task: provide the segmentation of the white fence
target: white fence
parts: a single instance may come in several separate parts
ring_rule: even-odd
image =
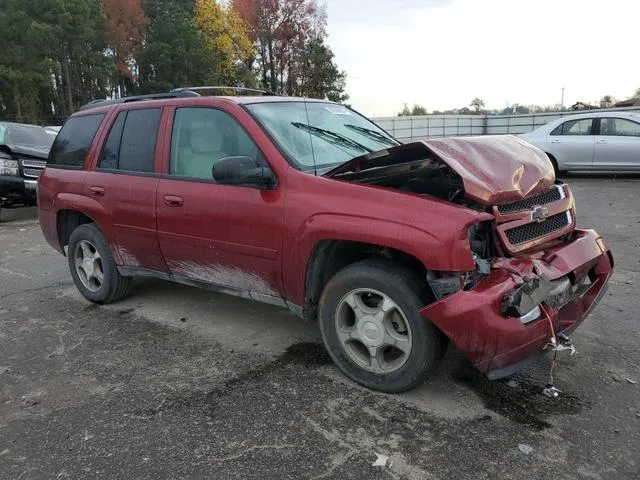
[[[397,139],[403,142],[433,137],[509,134],[519,134],[531,131],[547,123],[562,117],[587,112],[567,111],[561,112],[498,116],[480,115],[433,115],[419,116],[385,117],[374,118],[373,121]],[[640,111],[640,107],[628,107],[630,108],[606,109],[597,110],[598,112],[609,111]]]

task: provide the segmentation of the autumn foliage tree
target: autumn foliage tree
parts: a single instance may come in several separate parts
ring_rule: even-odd
[[[248,35],[248,26],[231,5],[222,5],[213,0],[195,0],[195,11],[194,22],[210,51],[211,58],[215,60],[216,64],[212,83],[233,83],[235,79],[236,67],[243,64],[249,59],[255,57],[253,45]]]
[[[345,73],[339,70],[326,40],[326,11],[314,0],[0,0],[0,53],[0,120],[38,123],[59,124],[82,105],[94,99],[142,93],[165,92],[171,88],[210,84],[226,84],[234,86],[262,86],[271,90],[292,95],[303,95],[344,101]]]
[[[333,60],[333,53],[324,41],[326,37],[326,10],[318,4],[317,0],[233,0],[232,5],[249,27],[249,36],[256,46],[256,57],[254,61],[259,72],[259,77],[263,87],[275,92],[291,95],[308,95],[324,98],[330,96],[337,99],[344,99],[345,73],[339,71]],[[325,65],[318,62],[330,62]]]
[[[148,19],[144,13],[140,0],[101,0],[101,5],[105,20],[105,33],[110,52],[113,57],[116,74],[116,87],[118,91],[113,93],[117,95],[121,95],[131,92],[136,78],[136,65],[135,58],[143,48],[145,31],[148,24]]]

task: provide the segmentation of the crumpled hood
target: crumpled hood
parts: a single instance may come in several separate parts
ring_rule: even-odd
[[[19,155],[24,155],[32,157],[39,158],[43,160],[47,160],[50,148],[43,146],[37,146],[17,144],[0,144],[0,147],[6,147],[11,153]]]
[[[331,177],[349,171],[360,171],[372,168],[383,159],[389,159],[386,163],[400,164],[412,160],[416,160],[416,156],[431,157],[445,164],[462,178],[466,197],[483,205],[497,205],[517,201],[527,196],[544,192],[554,184],[555,176],[552,164],[544,152],[513,135],[494,136],[439,138],[409,143],[355,158],[329,172],[324,176]],[[393,157],[397,157],[397,162],[392,161]]]
[[[529,195],[543,192],[551,188],[555,180],[553,166],[545,153],[526,142],[512,135],[501,135],[499,136],[466,137],[435,139],[426,140],[422,142],[460,176],[464,184],[466,196],[483,204],[491,205],[517,201]]]

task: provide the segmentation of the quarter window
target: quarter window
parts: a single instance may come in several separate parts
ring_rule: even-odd
[[[213,181],[212,169],[215,164],[223,158],[235,156],[248,156],[266,166],[266,163],[260,151],[244,129],[229,115],[223,111],[211,108],[180,108],[176,110],[173,124],[170,169],[170,174],[175,176]]]
[[[640,124],[626,119],[614,118],[601,118],[600,135],[617,136],[631,136],[640,137]]]
[[[57,136],[51,148],[47,164],[49,166],[62,166],[78,168],[82,168],[91,144],[99,126],[104,117],[104,114],[96,114],[92,115],[84,115],[69,118]]]

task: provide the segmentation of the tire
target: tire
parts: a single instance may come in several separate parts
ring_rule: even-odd
[[[110,248],[100,231],[94,223],[79,225],[70,236],[67,256],[71,275],[77,288],[83,296],[94,303],[107,304],[121,299],[129,294],[132,282],[132,277],[123,277],[119,273]],[[83,260],[79,268],[76,263],[81,252],[89,252],[88,254],[82,253]],[[100,277],[103,281],[98,281]]]
[[[567,171],[565,170],[559,170],[558,162],[554,156],[548,153],[547,154],[547,155],[553,166],[556,178],[567,173]]]
[[[443,357],[448,340],[438,329],[419,314],[419,310],[427,303],[421,294],[420,281],[413,273],[390,261],[379,259],[368,259],[351,265],[338,272],[327,284],[320,298],[318,316],[321,333],[330,357],[345,375],[363,386],[383,392],[396,393],[411,389],[422,383]],[[389,334],[392,339],[401,346],[402,350],[384,344],[380,337]],[[384,345],[378,346],[375,354],[371,355],[371,344],[382,341]],[[387,308],[394,303],[395,307],[382,314],[380,307],[386,301]],[[381,323],[369,321],[372,318],[380,318],[381,314],[384,318]],[[375,317],[370,314],[377,311]],[[350,307],[355,302],[356,308]]]

